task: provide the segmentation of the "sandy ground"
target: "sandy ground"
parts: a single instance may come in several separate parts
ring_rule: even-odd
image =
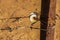
[[[60,18],[59,20],[60,15],[60,0],[56,0],[56,13],[57,15],[58,13],[59,17],[57,17],[55,29],[55,33],[54,40],[60,40]]]
[[[0,20],[0,28],[4,28],[8,26],[8,27],[15,28],[15,29],[10,32],[9,30],[0,30],[0,40],[40,40],[40,35],[39,37],[40,33],[40,30],[38,29],[32,29],[32,31],[29,27],[31,23],[29,19],[30,18],[20,18],[18,21],[12,22],[16,19],[12,19]],[[40,0],[0,0],[0,18],[6,18],[19,17],[24,17],[25,15],[25,17],[29,16],[30,13],[35,11],[36,13],[37,11],[39,15],[40,13],[40,6],[41,8],[40,3],[41,3]],[[55,29],[54,40],[60,40],[60,19],[57,17]],[[57,0],[56,3],[56,15],[57,13],[60,17],[60,0]],[[40,28],[40,24],[39,26],[40,22],[35,23],[32,27],[39,28]],[[19,28],[16,28],[17,27]],[[26,28],[27,27],[29,28]]]
[[[29,19],[30,18],[22,18],[17,21],[13,22],[11,22],[15,20],[16,19],[12,19],[0,20],[0,28],[4,28],[8,26],[8,27],[15,28],[17,29],[12,30],[11,32],[8,30],[0,30],[0,40],[39,40],[40,38],[39,34],[40,36],[40,30],[38,29],[32,29],[32,30],[29,28],[21,28],[24,27],[29,27],[31,23]],[[35,12],[33,11],[40,13],[40,6],[41,8],[40,4],[40,0],[0,0],[0,18],[5,18],[18,17],[22,17],[27,16],[25,17],[29,16],[30,12]],[[40,22],[37,22],[37,23],[32,26],[35,27],[40,28],[40,24],[39,26]],[[18,28],[16,28],[17,26]]]

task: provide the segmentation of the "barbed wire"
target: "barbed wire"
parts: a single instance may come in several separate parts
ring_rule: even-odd
[[[13,28],[12,28],[8,26],[4,28],[0,28],[0,30],[9,30],[10,32],[16,29],[21,28],[26,28],[37,29],[45,31],[48,31],[45,29],[37,28],[31,27],[36,23],[30,23],[32,24],[28,27],[19,27],[21,26]],[[4,18],[0,18],[0,20],[12,19],[17,19],[12,22],[18,21],[20,18],[29,18],[29,16],[25,16],[21,17],[16,17]],[[59,15],[56,15],[56,16],[60,18]],[[45,24],[47,22],[45,22],[42,20]],[[41,23],[42,25],[44,24],[42,23]],[[39,21],[40,21],[40,20],[39,19]],[[37,20],[37,22],[38,22],[38,21]],[[54,25],[53,24],[53,26],[54,26]]]
[[[4,18],[0,18],[0,20],[12,19],[16,19],[17,20],[21,18],[29,18],[29,16],[22,16],[24,17],[20,16],[22,17],[16,17]],[[57,13],[56,15],[60,20],[60,17]],[[43,21],[43,20],[42,19],[42,21]],[[45,22],[44,21],[44,23],[45,23]]]
[[[37,29],[45,31],[48,31],[45,29],[37,28],[31,27],[36,23],[32,23],[29,27],[22,27],[18,26],[14,28],[12,28],[8,26],[4,28],[0,28],[0,30],[9,30],[11,33],[14,29],[15,30],[19,28],[22,28],[20,29],[25,28]],[[8,18],[0,19],[0,20],[11,19],[16,19],[17,20],[21,18],[29,18],[29,16],[27,17],[16,17]],[[38,21],[37,20],[37,22],[38,22]],[[45,23],[45,22],[44,21],[44,23]]]
[[[17,19],[13,21],[19,20],[20,18],[29,18],[29,16],[26,17],[25,15],[24,17],[12,17],[12,18],[3,18],[3,19],[0,19],[0,20],[6,20],[6,19]],[[0,30],[9,30],[11,32],[12,30],[14,30],[14,29],[18,29],[19,27],[16,27],[16,28],[11,28],[9,26],[5,28],[0,28]],[[31,28],[31,29],[40,29],[40,30],[46,31],[45,29],[40,29],[40,28],[33,28],[32,26],[34,25],[36,22],[35,23],[31,23],[31,25],[29,27],[26,27],[26,28]],[[22,27],[22,28],[25,28],[25,27]],[[39,20],[40,21],[40,20]],[[38,21],[37,21],[38,22]],[[21,27],[20,28],[21,28]]]
[[[0,29],[1,30],[8,30],[10,32],[14,31],[12,30],[22,29],[26,28],[30,28],[28,25],[27,27],[25,26],[21,27],[23,26],[18,26],[14,28],[12,28],[8,26],[9,27],[1,28]],[[47,31],[46,29],[35,28],[33,27],[30,29],[36,29],[40,30]]]
[[[11,28],[8,26],[4,28],[0,28],[0,30],[9,30],[10,32],[16,29],[18,29],[19,27]],[[12,18],[4,18],[4,19],[0,19],[0,20],[5,20],[5,19],[16,19],[16,20],[19,20],[20,18],[29,18],[29,16],[26,17],[25,15],[24,17],[12,17]],[[29,27],[20,27],[20,28],[31,28],[31,29],[40,29],[40,30],[46,31],[45,29],[40,29],[40,28],[33,28],[32,26],[33,26],[36,22],[35,23],[31,23],[31,25]],[[38,22],[38,21],[37,21]]]

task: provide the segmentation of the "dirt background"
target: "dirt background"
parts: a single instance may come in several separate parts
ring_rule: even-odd
[[[18,28],[11,31],[11,32],[8,30],[0,30],[0,40],[40,40],[40,35],[39,37],[40,33],[40,30],[38,29],[33,29],[31,30],[30,28],[26,28],[24,27],[29,27],[31,23],[29,19],[30,18],[20,18],[18,21],[12,22],[16,19],[12,19],[0,20],[0,28],[10,27],[13,28],[19,27]],[[41,6],[40,5],[41,1],[39,0],[0,0],[0,18],[7,18],[18,17],[22,17],[27,16],[25,17],[29,16],[30,13],[35,11],[36,12],[39,14],[40,14],[40,8]],[[40,22],[38,22],[36,23],[31,27],[35,27],[40,28],[40,24],[39,26]]]
[[[12,19],[0,20],[0,25],[0,29],[3,28],[9,27],[14,28],[15,28],[15,29],[10,32],[9,30],[0,30],[0,36],[0,40],[40,40],[40,35],[39,37],[40,33],[40,30],[38,29],[32,29],[32,31],[29,27],[31,23],[29,19],[30,18],[20,18],[18,21],[12,22],[16,19]],[[41,10],[40,11],[41,7],[41,4],[40,6],[41,0],[0,0],[0,19],[3,18],[7,18],[18,17],[22,17],[26,16],[24,17],[30,16],[28,15],[32,12],[37,12],[39,15]],[[60,40],[60,20],[58,16],[57,18],[55,27],[54,40]],[[57,13],[60,17],[60,0],[56,0],[56,15]],[[32,27],[39,28],[40,28],[40,24],[39,26],[40,22],[39,21],[32,26]],[[17,28],[15,27],[19,27]]]
[[[60,40],[60,4],[60,0],[56,0],[56,13],[57,15],[58,13],[59,17],[57,17],[55,29],[54,40]]]

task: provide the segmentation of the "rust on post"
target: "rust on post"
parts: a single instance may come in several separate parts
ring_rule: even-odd
[[[46,40],[54,40],[54,29],[51,29],[54,27],[51,25],[55,23],[55,12],[56,4],[56,0],[50,0],[50,4],[49,13],[48,23],[49,27],[48,25],[47,28]],[[49,22],[50,20],[50,24]]]

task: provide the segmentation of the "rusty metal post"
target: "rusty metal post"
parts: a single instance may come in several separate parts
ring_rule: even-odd
[[[55,21],[55,16],[56,10],[55,12],[56,8],[56,0],[50,0],[50,5],[49,12],[49,16],[48,21],[52,20],[52,22]],[[49,25],[51,26],[47,26],[47,31],[48,29],[46,36],[46,40],[54,40],[54,29],[50,29],[54,26]],[[48,24],[49,24],[49,23],[48,22]]]
[[[43,22],[43,25],[41,24],[40,28],[46,30],[47,30],[48,21],[49,11],[50,4],[50,0],[41,0],[41,11],[40,20],[42,24]],[[45,31],[41,30],[40,33],[40,40],[46,40],[46,32],[48,31]]]

